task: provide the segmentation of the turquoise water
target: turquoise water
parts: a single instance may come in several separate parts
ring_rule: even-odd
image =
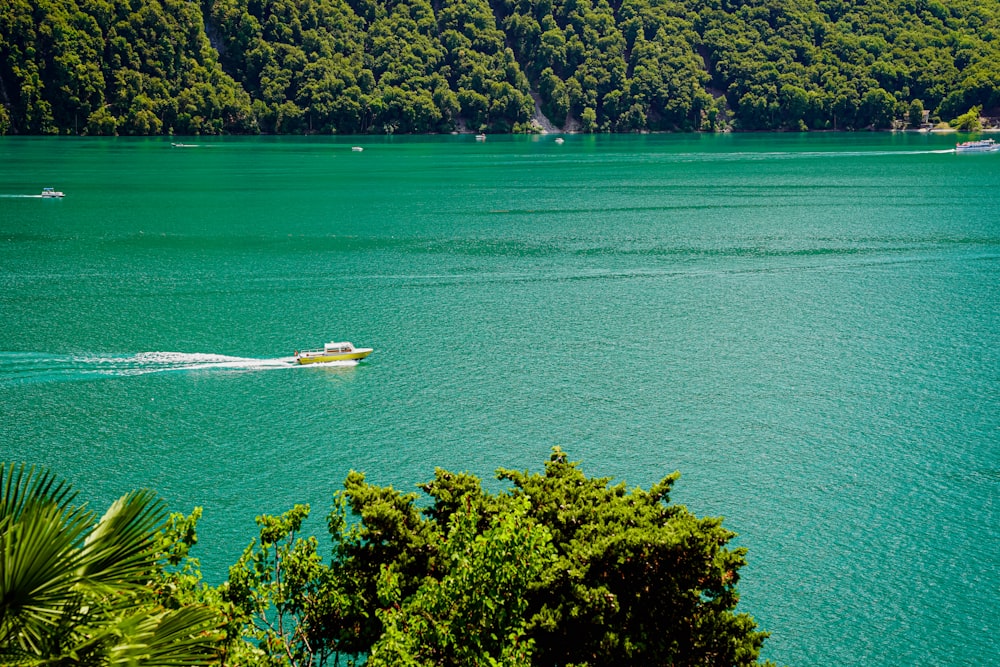
[[[497,467],[539,470],[553,445],[561,445],[588,473],[646,486],[677,468],[683,475],[673,497],[699,515],[721,515],[749,550],[740,606],[771,632],[764,656],[792,665],[998,665],[1000,430],[1000,155],[954,155],[954,137],[876,134],[585,137],[489,138],[187,139],[183,149],[162,140],[0,138],[0,458],[52,466],[100,507],[132,487],[153,487],[178,511],[205,506],[197,550],[210,580],[219,581],[255,533],[253,516],[308,501],[321,518],[349,469],[365,470],[371,481],[410,491],[440,466],[489,478]],[[291,366],[288,355],[332,339],[376,348],[365,363],[318,368]],[[64,200],[32,198],[45,185],[67,192]]]

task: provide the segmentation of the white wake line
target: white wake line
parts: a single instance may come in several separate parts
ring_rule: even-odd
[[[740,161],[744,160],[755,161],[838,158],[849,157],[878,157],[907,156],[941,154],[952,154],[956,152],[954,148],[936,149],[902,150],[809,151],[721,152],[717,153],[705,152],[667,153],[662,154],[656,157],[668,161]]]
[[[901,150],[867,150],[845,151],[777,151],[755,153],[751,152],[733,153],[728,154],[744,157],[750,157],[759,156],[763,158],[772,157],[792,158],[797,157],[866,157],[871,156],[876,157],[939,154],[955,153],[955,148],[939,149]]]
[[[220,370],[243,371],[274,370],[311,367],[350,367],[358,365],[356,360],[335,361],[305,365],[297,364],[294,356],[265,359],[236,357],[212,354],[171,352],[146,352],[126,357],[90,357],[78,358],[77,361],[93,367],[93,372],[104,375],[121,376],[131,376],[157,373],[198,370]]]

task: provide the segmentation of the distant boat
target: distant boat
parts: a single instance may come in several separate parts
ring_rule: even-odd
[[[173,147],[187,148],[188,147],[198,147],[198,144],[176,143],[172,142],[171,145]]]
[[[969,141],[956,144],[955,151],[960,153],[969,152],[990,152],[1000,149],[1000,144],[999,146],[993,138],[980,140]]]
[[[555,143],[557,144],[561,144],[564,143],[564,139],[560,137],[559,137],[555,139]]]
[[[300,351],[295,351],[294,358],[298,364],[323,363],[336,361],[357,360],[363,359],[373,352],[373,348],[355,348],[351,342],[331,342],[324,345],[323,349]]]
[[[475,137],[476,141],[485,141],[486,139],[486,135],[484,134],[477,134]]]
[[[358,146],[354,146],[351,150],[354,152],[361,152],[364,150],[363,147]]]
[[[63,192],[54,190],[54,188],[50,187],[43,188],[40,196],[43,198],[61,198],[65,196]]]

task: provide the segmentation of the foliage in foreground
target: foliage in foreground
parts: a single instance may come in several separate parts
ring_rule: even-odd
[[[141,554],[101,579],[104,588],[79,577],[75,562],[55,561],[49,577],[72,582],[67,592],[45,604],[47,618],[34,620],[21,602],[24,589],[0,589],[0,646],[31,631],[39,640],[18,646],[15,664],[34,665],[93,645],[93,658],[79,664],[195,665],[208,663],[254,667],[318,667],[363,661],[370,666],[467,666],[756,665],[765,635],[748,615],[736,613],[738,572],[745,563],[745,550],[725,547],[735,534],[722,528],[720,519],[695,517],[685,507],[669,503],[669,493],[679,474],[670,474],[647,491],[588,477],[556,447],[542,474],[499,470],[509,489],[495,494],[484,491],[478,477],[437,469],[432,481],[419,485],[427,500],[418,508],[419,494],[370,485],[361,473],[350,473],[328,519],[333,554],[325,560],[316,537],[300,535],[310,508],[299,504],[283,515],[258,517],[259,533],[218,589],[204,585],[195,560],[187,557],[199,512],[163,522],[159,505],[143,494],[146,521],[130,531]],[[37,523],[32,511],[0,505],[0,529],[5,572],[17,572],[28,550],[24,527]],[[138,646],[132,626],[151,617],[172,620],[171,650],[186,651],[185,657],[159,656],[151,640],[140,655],[116,656],[119,645]],[[71,497],[61,484],[53,492],[33,492],[84,533],[89,520],[70,504]],[[106,517],[92,533],[109,536],[121,522]],[[43,491],[54,486],[51,476],[43,473]],[[90,641],[105,636],[129,641]],[[14,479],[13,488],[34,489]],[[76,551],[87,555],[89,541]]]
[[[0,463],[0,664],[14,666],[67,665],[83,666],[150,665],[192,666],[217,664],[221,619],[215,611],[202,604],[180,604],[162,589],[170,580],[160,567],[162,531],[166,529],[164,504],[148,491],[131,492],[117,500],[95,524],[95,514],[73,503],[75,492],[48,472]]]
[[[755,665],[765,636],[748,615],[736,613],[738,572],[745,563],[745,550],[725,548],[735,534],[722,528],[720,519],[694,517],[685,507],[670,504],[668,494],[679,475],[671,474],[647,491],[609,484],[609,478],[589,478],[556,447],[542,474],[502,470],[497,474],[512,486],[498,495],[485,491],[477,477],[438,469],[433,480],[419,486],[429,498],[423,509],[417,508],[418,494],[368,484],[361,473],[350,473],[328,519],[334,550],[328,565],[321,560],[316,539],[297,536],[309,508],[300,505],[280,517],[260,517],[261,534],[231,571],[222,596],[244,615],[249,635],[267,655],[262,664],[320,665],[343,656],[366,655],[369,665],[678,665]]]

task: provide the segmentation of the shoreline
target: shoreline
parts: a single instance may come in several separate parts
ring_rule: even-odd
[[[562,135],[621,136],[663,135],[679,136],[736,134],[751,135],[774,134],[846,134],[850,135],[866,133],[874,134],[891,133],[926,134],[1000,134],[1000,126],[975,130],[959,130],[955,128],[945,128],[895,129],[891,128],[871,129],[820,129],[798,130],[789,129],[751,130],[728,129],[720,131],[694,131],[684,132],[676,131],[602,132],[585,133],[575,129],[544,131],[528,133],[498,133],[480,132],[464,129],[444,133],[380,134],[362,134],[358,135],[330,133],[232,133],[210,134],[164,134],[126,135],[23,133],[0,134],[0,140],[7,137],[86,138],[162,138],[166,139],[189,138],[250,137],[323,137],[331,138],[344,137],[368,137],[372,138],[392,136],[407,137],[456,136],[476,136],[482,134],[493,137],[514,136],[558,136]]]

